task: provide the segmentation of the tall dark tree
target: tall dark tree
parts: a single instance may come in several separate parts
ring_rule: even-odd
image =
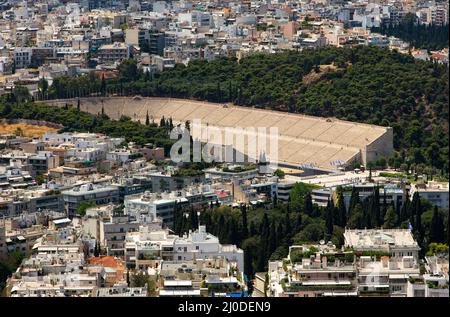
[[[244,273],[248,275],[248,276],[252,276],[254,272],[253,263],[254,259],[254,255],[253,253],[254,248],[252,245],[244,250]]]
[[[381,216],[380,200],[379,191],[379,187],[378,185],[374,187],[373,200],[373,211],[374,225],[377,227],[381,227],[383,223],[383,220]]]
[[[277,246],[277,234],[275,222],[273,219],[270,226],[270,228],[268,240],[268,254],[269,258],[270,256],[276,248]]]
[[[291,222],[290,213],[286,211],[285,214],[284,228],[285,230],[285,238],[288,243],[290,243],[290,238],[292,234],[292,227]]]
[[[304,207],[304,212],[309,216],[311,216],[314,212],[314,208],[311,194],[309,192],[305,195],[304,202],[305,206]]]
[[[329,199],[325,210],[325,218],[327,233],[331,235],[333,232],[333,218],[334,218],[333,214],[334,208],[330,200]]]
[[[434,206],[432,220],[431,218],[430,229],[430,242],[443,243],[445,239],[444,236],[444,230],[445,230],[442,216],[440,214],[437,206]]]
[[[338,204],[339,222],[339,226],[344,227],[346,226],[347,222],[347,212],[344,200],[344,198],[342,193],[342,191],[338,197]]]
[[[102,74],[101,81],[101,94],[102,96],[106,96],[106,82],[104,74]]]
[[[384,219],[385,215],[387,211],[388,206],[387,203],[387,198],[386,191],[384,188],[383,193],[383,200],[380,218],[383,219]],[[394,211],[395,213],[395,210]]]
[[[351,194],[348,211],[348,214],[351,214],[356,205],[360,202],[359,195],[359,193],[356,187],[354,185],[352,188]]]
[[[297,216],[296,222],[295,229],[296,232],[300,232],[301,231],[302,223],[302,215],[300,211],[299,213],[298,211]]]
[[[147,109],[146,116],[145,125],[148,126],[150,125],[150,120],[148,111]]]
[[[247,238],[248,236],[248,226],[247,211],[247,207],[245,204],[241,204],[240,208],[241,212],[242,222],[242,235],[243,239]]]
[[[284,243],[284,230],[283,226],[281,222],[280,221],[277,228],[276,245],[278,246]]]

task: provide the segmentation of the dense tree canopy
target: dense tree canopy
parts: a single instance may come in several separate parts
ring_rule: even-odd
[[[448,24],[444,25],[433,25],[419,24],[417,16],[409,12],[398,25],[384,25],[379,28],[373,28],[372,31],[378,32],[390,36],[394,36],[403,40],[409,43],[414,47],[418,48],[422,48],[430,50],[438,50],[449,47],[449,28]]]
[[[413,197],[412,203],[405,204],[403,208],[398,208],[392,204],[387,205],[386,200],[379,198],[375,192],[363,200],[355,202],[351,210],[342,204],[344,188],[337,188],[338,196],[337,200],[330,201],[326,207],[313,206],[308,208],[310,193],[312,188],[299,183],[291,193],[291,200],[287,203],[282,203],[271,209],[260,208],[248,210],[243,204],[240,208],[222,207],[212,207],[203,209],[200,214],[200,219],[194,210],[176,209],[173,230],[179,234],[197,229],[199,223],[206,225],[207,231],[217,236],[221,242],[235,244],[244,249],[244,272],[249,275],[266,270],[269,259],[274,260],[279,260],[287,256],[290,244],[317,243],[321,240],[331,241],[336,245],[341,247],[344,243],[343,235],[345,228],[357,229],[370,228],[407,228],[411,224],[413,233],[418,242],[423,255],[432,242],[448,243],[448,211],[439,210],[426,201],[418,200],[418,196]],[[400,213],[405,221],[398,221]]]
[[[416,60],[408,55],[374,47],[361,46],[354,48],[341,48],[331,47],[315,50],[305,50],[301,52],[288,51],[276,54],[252,55],[238,61],[230,58],[221,58],[208,62],[204,60],[192,60],[188,66],[178,65],[173,69],[150,75],[138,70],[134,61],[126,61],[119,69],[119,78],[107,80],[105,89],[108,94],[159,96],[200,99],[215,102],[233,102],[240,105],[303,113],[310,115],[329,117],[393,127],[396,154],[379,162],[379,166],[403,167],[418,166],[422,169],[427,166],[438,169],[443,176],[448,175],[448,68],[444,65]],[[102,95],[102,80],[93,76],[74,78],[62,77],[55,80],[49,91],[49,98],[63,98],[71,96]]]

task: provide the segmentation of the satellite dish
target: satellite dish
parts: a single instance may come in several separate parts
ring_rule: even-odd
[[[320,245],[324,245],[325,243],[325,241],[323,240],[321,240],[319,241]]]

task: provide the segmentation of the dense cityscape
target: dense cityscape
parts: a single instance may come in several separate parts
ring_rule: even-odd
[[[221,298],[330,297],[449,297],[448,254],[449,209],[448,122],[448,1],[402,0],[239,0],[181,1],[99,0],[0,0],[0,297],[217,297]]]

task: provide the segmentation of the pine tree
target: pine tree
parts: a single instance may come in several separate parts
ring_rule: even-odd
[[[220,81],[217,82],[216,94],[217,102],[220,102],[218,103],[222,102],[221,90]]]
[[[163,127],[164,127],[166,122],[165,123],[165,119],[163,115],[162,118],[160,120],[160,126]]]
[[[151,125],[150,124],[150,120],[148,110],[147,110],[145,124],[147,126]]]
[[[383,228],[388,229],[392,229],[396,227],[397,223],[397,217],[395,213],[394,208],[395,207],[391,206],[387,209],[387,211],[384,218],[384,223]]]
[[[363,227],[364,223],[363,214],[363,208],[361,204],[362,203],[357,203],[354,208],[353,208],[348,221],[348,226],[353,229],[357,228],[358,229],[364,228]]]

